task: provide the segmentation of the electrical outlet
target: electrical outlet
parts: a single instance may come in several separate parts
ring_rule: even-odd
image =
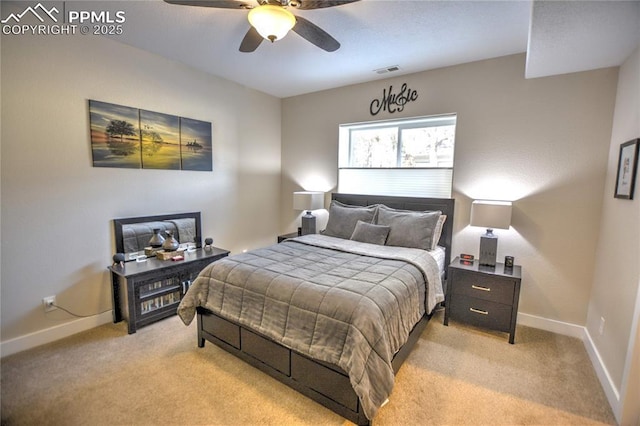
[[[42,299],[44,310],[45,312],[49,312],[57,309],[56,305],[55,307],[56,301],[56,297],[54,296],[50,296]]]
[[[599,335],[601,335],[602,336],[604,332],[605,321],[604,317],[601,317],[600,320],[599,331]]]

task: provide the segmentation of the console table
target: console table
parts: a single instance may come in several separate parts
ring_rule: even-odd
[[[110,266],[112,286],[113,314],[114,324],[124,319],[128,322],[128,334],[135,333],[138,328],[176,314],[177,308],[182,298],[187,291],[192,282],[203,268],[212,262],[229,255],[229,250],[211,247],[197,249],[191,252],[184,251],[184,260],[177,261],[149,258],[142,262],[132,261],[125,263],[124,266],[116,265]]]

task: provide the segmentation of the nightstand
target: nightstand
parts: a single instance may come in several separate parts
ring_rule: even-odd
[[[504,263],[497,263],[495,267],[480,266],[478,260],[468,263],[462,263],[457,256],[449,266],[448,273],[444,325],[448,325],[449,318],[472,325],[509,333],[509,343],[514,343],[522,271],[521,266],[515,264],[513,268],[505,268]]]
[[[292,232],[294,233],[290,233],[281,235],[278,236],[278,243],[280,243],[285,240],[290,238],[294,238],[299,236],[297,232]]]

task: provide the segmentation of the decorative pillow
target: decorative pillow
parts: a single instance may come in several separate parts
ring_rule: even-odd
[[[358,220],[350,239],[356,241],[373,244],[381,245],[385,245],[390,230],[390,226],[377,225],[361,221],[363,220]]]
[[[438,220],[441,215],[441,211],[423,212],[393,209],[383,205],[378,206],[377,220],[377,224],[389,226],[391,227],[387,240],[386,245],[393,246],[399,246],[427,250],[431,250],[434,233]]]
[[[447,217],[446,215],[440,215],[437,222],[433,235],[432,240],[431,250],[433,250],[437,247],[443,228],[445,222]]]
[[[367,207],[347,205],[334,200],[330,204],[328,222],[325,230],[324,235],[347,239],[351,237],[359,219],[366,223],[372,223],[377,209],[377,205]]]

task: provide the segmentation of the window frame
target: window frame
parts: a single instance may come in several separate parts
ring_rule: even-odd
[[[354,123],[340,124],[340,133],[339,144],[341,143],[342,133],[345,129],[348,133],[348,148],[347,165],[341,165],[339,160],[338,168],[349,168],[353,169],[364,168],[423,168],[427,169],[434,168],[447,168],[452,169],[454,165],[443,167],[410,167],[402,166],[402,148],[403,144],[402,131],[410,129],[416,129],[432,127],[442,127],[450,125],[456,126],[457,122],[457,114],[440,114],[442,115],[426,116],[366,122]],[[353,149],[353,140],[352,135],[354,131],[362,130],[375,129],[393,128],[397,128],[397,136],[398,144],[396,148],[396,167],[361,167],[351,166],[351,160]],[[454,131],[454,145],[455,143],[455,129]]]
[[[407,175],[421,170],[446,171],[450,176],[447,190],[450,195],[453,189],[453,171],[455,163],[455,143],[457,127],[457,113],[444,114],[365,122],[339,124],[338,157],[338,191],[341,186],[340,178],[344,175],[340,170],[370,170],[374,171],[395,170],[399,171],[406,170]],[[428,166],[410,167],[402,165],[403,130],[449,126],[454,125],[453,136],[453,149],[451,161],[451,165],[443,166]],[[397,128],[397,142],[395,167],[373,167],[351,166],[353,153],[353,132],[360,130],[377,129],[384,129],[387,128]],[[391,194],[387,193],[381,195],[408,195],[401,190],[410,191],[410,188],[403,188],[396,193]]]

